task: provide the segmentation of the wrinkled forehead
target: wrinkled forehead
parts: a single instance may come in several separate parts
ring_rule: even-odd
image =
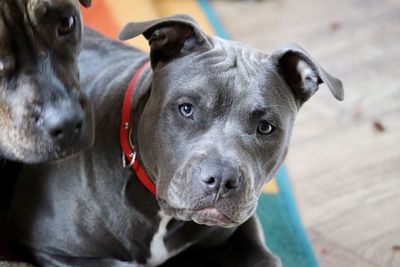
[[[2,2],[0,8],[5,9],[2,11],[6,10],[5,14],[10,13],[16,14],[17,13],[24,13],[24,10],[26,10],[46,7],[73,7],[78,9],[79,8],[79,4],[77,0],[2,0]]]
[[[41,16],[50,9],[57,9],[64,10],[68,9],[79,10],[79,4],[77,0],[1,0],[0,9],[0,35],[2,32],[4,36],[7,33],[11,34],[15,27],[24,27],[24,24],[29,24],[29,20],[36,20],[36,17]]]
[[[26,8],[28,12],[29,17],[34,20],[43,15],[50,10],[57,10],[66,12],[69,10],[79,10],[79,5],[77,0],[22,0],[25,1]]]
[[[21,0],[26,3],[27,6],[29,6],[41,5],[45,4],[49,6],[63,6],[67,5],[77,7],[79,7],[78,2],[77,0]]]
[[[227,102],[257,107],[280,105],[286,109],[293,111],[297,110],[292,93],[276,70],[266,61],[269,56],[251,47],[237,42],[229,41],[212,37],[213,48],[207,51],[200,53],[194,53],[185,57],[178,59],[175,64],[168,64],[168,75],[162,75],[169,78],[166,84],[170,84],[172,88],[168,88],[167,93],[174,95],[192,93],[209,99],[211,103],[215,102],[220,103]]]

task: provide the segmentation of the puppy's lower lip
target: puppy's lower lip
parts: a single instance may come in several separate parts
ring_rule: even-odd
[[[206,218],[212,221],[226,223],[231,224],[236,222],[226,216],[216,209],[214,208],[205,208],[207,209],[200,210],[195,212],[195,215],[202,218]]]

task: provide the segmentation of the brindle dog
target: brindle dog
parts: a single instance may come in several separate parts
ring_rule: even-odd
[[[0,6],[0,157],[26,163],[34,163],[59,159],[88,147],[93,141],[93,129],[92,108],[87,98],[80,88],[77,60],[81,45],[83,27],[78,0],[2,0]],[[79,0],[85,6],[90,6],[90,0]]]
[[[79,6],[79,2],[86,7],[90,6],[91,0],[0,0],[0,217],[7,207],[15,179],[19,170],[21,163],[35,163],[60,159],[82,150],[90,146],[94,139],[94,129],[91,103],[80,88],[77,60],[80,51],[83,32],[83,24]]]

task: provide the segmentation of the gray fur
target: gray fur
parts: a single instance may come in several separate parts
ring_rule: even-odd
[[[58,159],[77,152],[89,146],[93,141],[92,108],[90,102],[80,88],[77,64],[77,58],[80,50],[83,25],[79,9],[79,2],[75,0],[52,1],[48,0],[2,0],[0,4],[0,151],[0,157],[27,163],[33,163]],[[74,31],[61,37],[58,31],[61,20],[72,15],[75,20]],[[90,1],[81,1],[86,6],[90,6]],[[72,134],[77,128],[78,134]]]
[[[164,19],[159,23],[130,24],[124,31],[135,35],[139,32],[146,33],[146,38],[157,42],[151,58],[153,69],[147,68],[139,79],[132,102],[132,141],[137,151],[137,156],[147,173],[157,186],[156,198],[144,188],[130,168],[122,168],[119,132],[122,104],[125,91],[131,78],[148,57],[145,53],[105,38],[93,31],[86,31],[83,51],[79,60],[83,87],[94,102],[96,130],[96,139],[92,148],[59,164],[45,164],[25,168],[18,185],[11,215],[11,219],[16,231],[16,240],[29,249],[42,266],[148,266],[152,256],[151,243],[161,221],[160,212],[174,218],[168,224],[164,242],[169,254],[165,259],[158,260],[157,266],[224,266],[228,267],[280,266],[280,262],[264,245],[254,213],[262,185],[272,178],[284,159],[288,148],[293,123],[299,108],[305,102],[292,91],[309,87],[291,83],[295,88],[289,87],[287,72],[280,63],[281,51],[269,56],[257,50],[239,43],[205,35],[196,24],[177,21],[173,16],[167,26]],[[321,71],[315,61],[303,53],[300,60],[308,62],[299,70],[317,79],[310,81],[316,83],[321,79],[340,95],[341,83],[331,81],[331,76],[319,77]],[[276,128],[272,133],[263,135],[259,125],[265,119]],[[193,104],[193,114],[185,118],[180,110],[183,103]],[[179,48],[174,57],[164,51],[170,48],[170,42],[176,43]],[[304,51],[296,45],[290,45],[289,50]],[[184,42],[176,36],[177,32],[185,34]],[[207,41],[199,39],[195,32],[201,32]]]

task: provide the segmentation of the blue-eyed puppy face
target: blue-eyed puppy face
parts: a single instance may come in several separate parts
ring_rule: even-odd
[[[144,34],[149,40],[151,47],[151,62],[154,71],[150,94],[140,117],[137,132],[139,158],[150,177],[155,181],[157,188],[157,198],[161,208],[166,213],[180,220],[191,220],[200,224],[231,227],[242,223],[253,215],[262,186],[272,178],[282,162],[286,154],[294,120],[301,105],[317,91],[319,83],[326,82],[336,97],[340,99],[343,95],[340,81],[326,73],[306,52],[296,45],[290,45],[282,48],[269,56],[246,45],[213,37],[206,36],[190,18],[180,15],[171,18],[166,25],[165,18],[159,25],[154,21],[149,23],[150,30],[145,30]],[[143,30],[131,24],[131,33],[137,33]]]
[[[213,48],[203,53],[195,53],[155,69],[151,94],[139,125],[139,140],[146,145],[141,153],[143,162],[157,180],[158,198],[161,206],[167,213],[184,220],[193,220],[198,223],[210,225],[231,226],[241,223],[253,215],[262,185],[271,179],[283,160],[289,141],[290,134],[297,107],[289,88],[279,86],[283,81],[279,74],[269,69],[268,56],[250,48],[236,43],[212,38]],[[153,120],[146,120],[147,115]]]

